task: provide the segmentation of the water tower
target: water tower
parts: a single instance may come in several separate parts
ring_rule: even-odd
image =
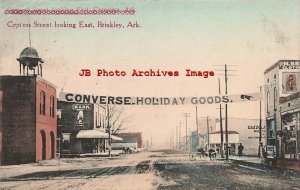
[[[43,76],[42,75],[42,63],[44,63],[44,62],[38,55],[37,50],[32,47],[25,47],[27,48],[23,49],[21,53],[19,58],[17,60],[19,61],[20,65],[20,76],[21,74],[25,75],[25,69],[26,71],[26,75],[29,75],[28,71],[30,70],[33,71],[33,75],[36,75],[36,69],[37,71],[37,75]]]

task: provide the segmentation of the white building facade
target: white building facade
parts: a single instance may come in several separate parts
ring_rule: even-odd
[[[265,104],[266,126],[266,145],[268,153],[280,159],[299,159],[300,147],[299,148],[300,142],[300,93],[299,91],[300,87],[300,60],[281,60],[270,67],[266,69],[264,73],[265,83]]]

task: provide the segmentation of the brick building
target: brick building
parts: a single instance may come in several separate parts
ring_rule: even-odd
[[[38,55],[37,51],[33,47],[28,47],[23,49],[18,60],[20,67],[20,76],[0,76],[0,159],[1,165],[20,164],[55,158],[56,154],[56,87],[42,78],[42,63],[45,63]]]
[[[55,158],[56,154],[56,90],[55,86],[37,76],[0,76],[0,128],[1,144],[0,148],[1,156],[1,165],[16,164],[28,163],[48,159]]]
[[[135,138],[137,141],[137,148],[142,148],[142,133],[140,132],[133,132],[129,133],[118,133],[117,136],[122,138],[127,139],[129,137]]]

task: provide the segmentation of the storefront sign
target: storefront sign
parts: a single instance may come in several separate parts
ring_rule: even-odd
[[[282,60],[284,61],[280,61],[279,64],[279,69],[289,70],[293,70],[300,69],[300,60]]]
[[[73,102],[89,104],[100,104],[104,105],[108,104],[125,105],[178,105],[195,104],[193,105],[210,104],[231,103],[236,102],[253,101],[257,101],[262,99],[262,93],[254,93],[244,94],[216,96],[198,97],[122,97],[108,96],[86,95],[70,93],[66,93],[62,92],[59,96],[59,101]],[[75,109],[88,109],[88,105],[81,105],[77,104]]]
[[[72,107],[72,109],[77,111],[80,110],[91,110],[91,105],[89,104],[73,104]]]
[[[248,139],[258,139],[259,137],[259,126],[257,125],[249,125],[248,127],[249,133],[248,131],[249,136],[248,134]],[[265,126],[262,126],[261,129],[261,137],[264,138],[265,136]]]

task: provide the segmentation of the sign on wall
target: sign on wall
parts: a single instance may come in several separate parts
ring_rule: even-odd
[[[282,93],[285,94],[289,94],[297,92],[297,73],[287,72],[283,72],[282,75]]]
[[[283,60],[279,62],[279,96],[281,97],[285,97],[292,94],[297,92],[298,90],[299,92],[300,86],[299,80],[300,78],[300,60]]]

